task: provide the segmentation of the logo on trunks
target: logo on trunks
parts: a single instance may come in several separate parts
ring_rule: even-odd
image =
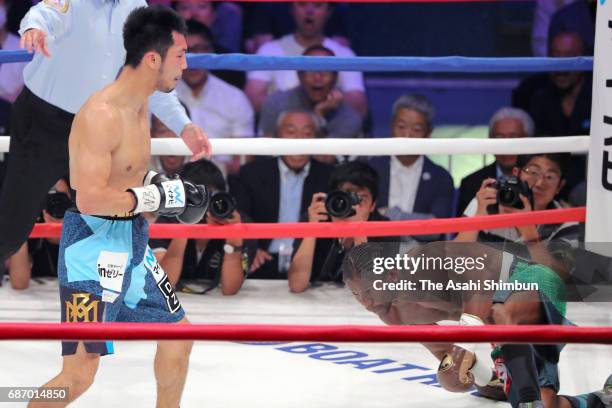
[[[100,284],[103,289],[108,289],[117,292],[121,292],[129,256],[129,252],[121,252],[101,251],[96,263]]]
[[[66,309],[66,322],[98,322],[98,300],[90,300],[91,293],[80,293],[78,294],[72,294],[73,299],[72,302],[65,301]]]
[[[144,258],[144,263],[146,268],[152,273],[156,283],[159,283],[165,274],[161,271],[161,267],[157,261],[153,252],[148,246],[147,251]]]
[[[181,306],[177,296],[173,290],[172,286],[167,277],[168,276],[164,276],[164,277],[157,285],[164,297],[165,297],[168,308],[171,313],[174,313],[179,310],[180,306]]]
[[[108,264],[103,268],[99,263],[97,266],[98,275],[102,278],[111,278],[111,279],[123,276],[124,272],[123,273],[124,267],[123,265],[118,265]]]

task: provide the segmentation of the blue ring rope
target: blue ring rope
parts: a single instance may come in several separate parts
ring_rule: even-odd
[[[527,57],[493,58],[450,56],[444,57],[309,57],[300,56],[290,57],[267,56],[240,54],[189,54],[187,58],[189,68],[204,69],[225,69],[242,71],[261,70],[306,70],[382,72],[440,72],[487,73],[573,71],[593,71],[593,57],[559,58]],[[0,63],[25,62],[32,60],[32,55],[23,50],[13,51],[1,50],[0,55]]]

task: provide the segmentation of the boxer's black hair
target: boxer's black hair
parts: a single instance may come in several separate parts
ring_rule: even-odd
[[[161,6],[151,6],[138,8],[131,12],[123,28],[123,34],[124,46],[126,50],[126,58],[125,65],[135,68],[140,64],[145,54],[150,51],[154,51],[160,54],[161,58],[165,58],[168,50],[174,43],[172,32],[176,32],[186,36],[187,30],[185,22],[175,11],[169,8]]]

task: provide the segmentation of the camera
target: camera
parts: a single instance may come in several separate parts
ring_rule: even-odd
[[[56,191],[52,190],[46,195],[45,209],[50,216],[57,219],[63,219],[66,211],[73,206],[73,202],[66,193]]]
[[[509,177],[497,180],[491,187],[495,188],[497,191],[497,204],[489,206],[488,211],[490,213],[498,213],[499,211],[498,205],[501,205],[518,209],[523,209],[524,207],[523,203],[521,200],[520,195],[525,196],[529,201],[532,208],[534,207],[533,198],[533,191],[526,182],[522,181],[516,177]]]
[[[352,207],[360,203],[361,199],[356,193],[339,190],[334,190],[327,195],[325,203],[326,210],[331,217],[342,218],[347,218],[356,214],[355,210]]]
[[[216,218],[222,219],[226,219],[231,218],[233,213],[237,206],[235,198],[227,192],[216,192],[211,195],[209,206],[209,212]]]

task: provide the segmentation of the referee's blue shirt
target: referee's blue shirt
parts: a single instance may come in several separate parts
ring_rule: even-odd
[[[48,34],[47,41],[51,58],[37,52],[24,71],[24,83],[34,94],[49,103],[71,113],[76,113],[90,96],[112,82],[117,76],[120,69],[124,64],[126,54],[123,44],[122,32],[124,23],[132,10],[147,6],[146,0],[44,0],[31,8],[21,22],[19,35],[32,28],[40,29]],[[156,116],[178,135],[190,121],[174,93],[168,94],[157,92],[149,98],[149,108]]]

